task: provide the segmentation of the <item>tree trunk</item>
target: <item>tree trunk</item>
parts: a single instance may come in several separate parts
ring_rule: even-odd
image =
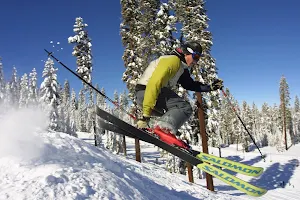
[[[285,145],[285,149],[288,150],[287,141],[286,126],[286,114],[285,101],[284,103],[285,98],[283,97],[282,107],[283,111],[283,129],[284,135]]]

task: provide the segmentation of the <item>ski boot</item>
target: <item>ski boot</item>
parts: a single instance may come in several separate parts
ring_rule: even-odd
[[[150,132],[154,135],[159,137],[157,138],[168,144],[179,148],[182,149],[186,150],[186,151],[190,152],[191,147],[185,142],[179,139],[173,134],[168,130],[163,129],[157,126],[153,129],[148,128],[148,132]]]

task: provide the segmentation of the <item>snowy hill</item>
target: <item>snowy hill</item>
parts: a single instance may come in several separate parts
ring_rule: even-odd
[[[30,113],[26,113],[8,116],[1,124],[1,143],[0,152],[2,152],[0,159],[0,199],[10,199],[14,200],[25,199],[92,199],[157,199],[161,200],[166,199],[231,199],[229,195],[225,195],[221,193],[215,194],[196,184],[190,184],[185,177],[181,177],[175,174],[170,174],[160,167],[147,163],[138,163],[131,159],[127,159],[122,156],[115,155],[102,148],[95,147],[82,140],[63,133],[33,133],[36,128],[29,128],[36,124],[32,124],[34,118],[39,118],[35,114],[24,119],[23,117]],[[23,119],[22,128],[15,125],[19,118]]]
[[[39,156],[26,160],[13,156],[0,157],[0,199],[87,199],[182,199],[231,199],[221,194],[216,195],[198,185],[191,185],[187,181],[169,173],[159,167],[149,164],[142,164],[114,155],[103,149],[95,147],[78,139],[62,133],[44,133],[39,134],[42,144],[37,150],[41,153]]]
[[[78,132],[79,139],[63,133],[42,131],[45,127],[43,114],[25,110],[7,115],[0,120],[0,199],[11,199],[15,200],[24,199],[132,199],[160,199],[175,199],[257,199],[246,195],[214,178],[215,192],[207,191],[205,179],[195,179],[195,184],[189,183],[187,177],[183,175],[168,173],[164,168],[165,158],[161,158],[155,146],[141,141],[142,163],[134,161],[134,139],[127,139],[128,154],[127,158],[121,155],[115,155],[104,148],[93,146],[92,135]],[[265,171],[260,177],[253,178],[238,174],[235,175],[256,185],[268,189],[268,193],[258,199],[273,200],[277,199],[296,200],[300,192],[300,178],[299,157],[300,145],[292,146],[288,152],[278,153],[275,148],[269,147],[262,148],[262,152],[267,154],[266,161],[261,160],[257,150],[247,153],[235,150],[237,146],[233,145],[222,149],[222,156],[230,159],[257,166],[264,167]],[[218,156],[218,148],[209,148],[210,153]]]

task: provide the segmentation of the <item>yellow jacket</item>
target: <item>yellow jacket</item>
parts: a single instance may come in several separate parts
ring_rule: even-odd
[[[172,88],[174,86],[179,83],[184,89],[197,92],[207,92],[211,91],[211,86],[197,81],[194,81],[191,77],[188,69],[186,63],[180,60],[179,56],[173,55],[166,55],[159,58],[151,62],[137,83],[139,85],[143,85],[146,87],[144,96],[143,105],[143,115],[149,117],[153,108],[155,107],[158,96],[162,87],[168,87]]]
[[[151,112],[155,105],[158,96],[162,87],[172,87],[176,85],[180,77],[183,73],[186,66],[186,64],[180,61],[178,57],[174,55],[166,55],[159,58],[151,62],[140,79],[137,83],[141,85],[146,85],[143,104],[143,112],[144,116],[150,116]]]

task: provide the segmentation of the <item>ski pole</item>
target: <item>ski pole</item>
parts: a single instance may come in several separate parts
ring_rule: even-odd
[[[54,59],[60,64],[64,67],[70,72],[85,83],[93,89],[98,93],[115,105],[117,107],[123,111],[127,114],[132,118],[135,120],[136,120],[136,117],[127,111],[123,108],[119,106],[117,102],[114,101],[100,91],[91,84],[89,83],[81,77],[68,67],[64,64],[52,54],[54,52],[50,52],[45,49],[43,49],[47,52],[48,56],[50,56]]]
[[[221,89],[221,90],[223,94],[226,98],[226,99],[234,112],[238,118],[241,122],[243,126],[253,142],[257,148],[261,155],[261,158],[264,159],[265,162],[265,159],[261,152],[259,147],[258,146],[250,133],[246,127],[246,126],[239,115],[238,114],[235,108],[229,99],[229,98],[226,93],[225,93],[223,89]]]

